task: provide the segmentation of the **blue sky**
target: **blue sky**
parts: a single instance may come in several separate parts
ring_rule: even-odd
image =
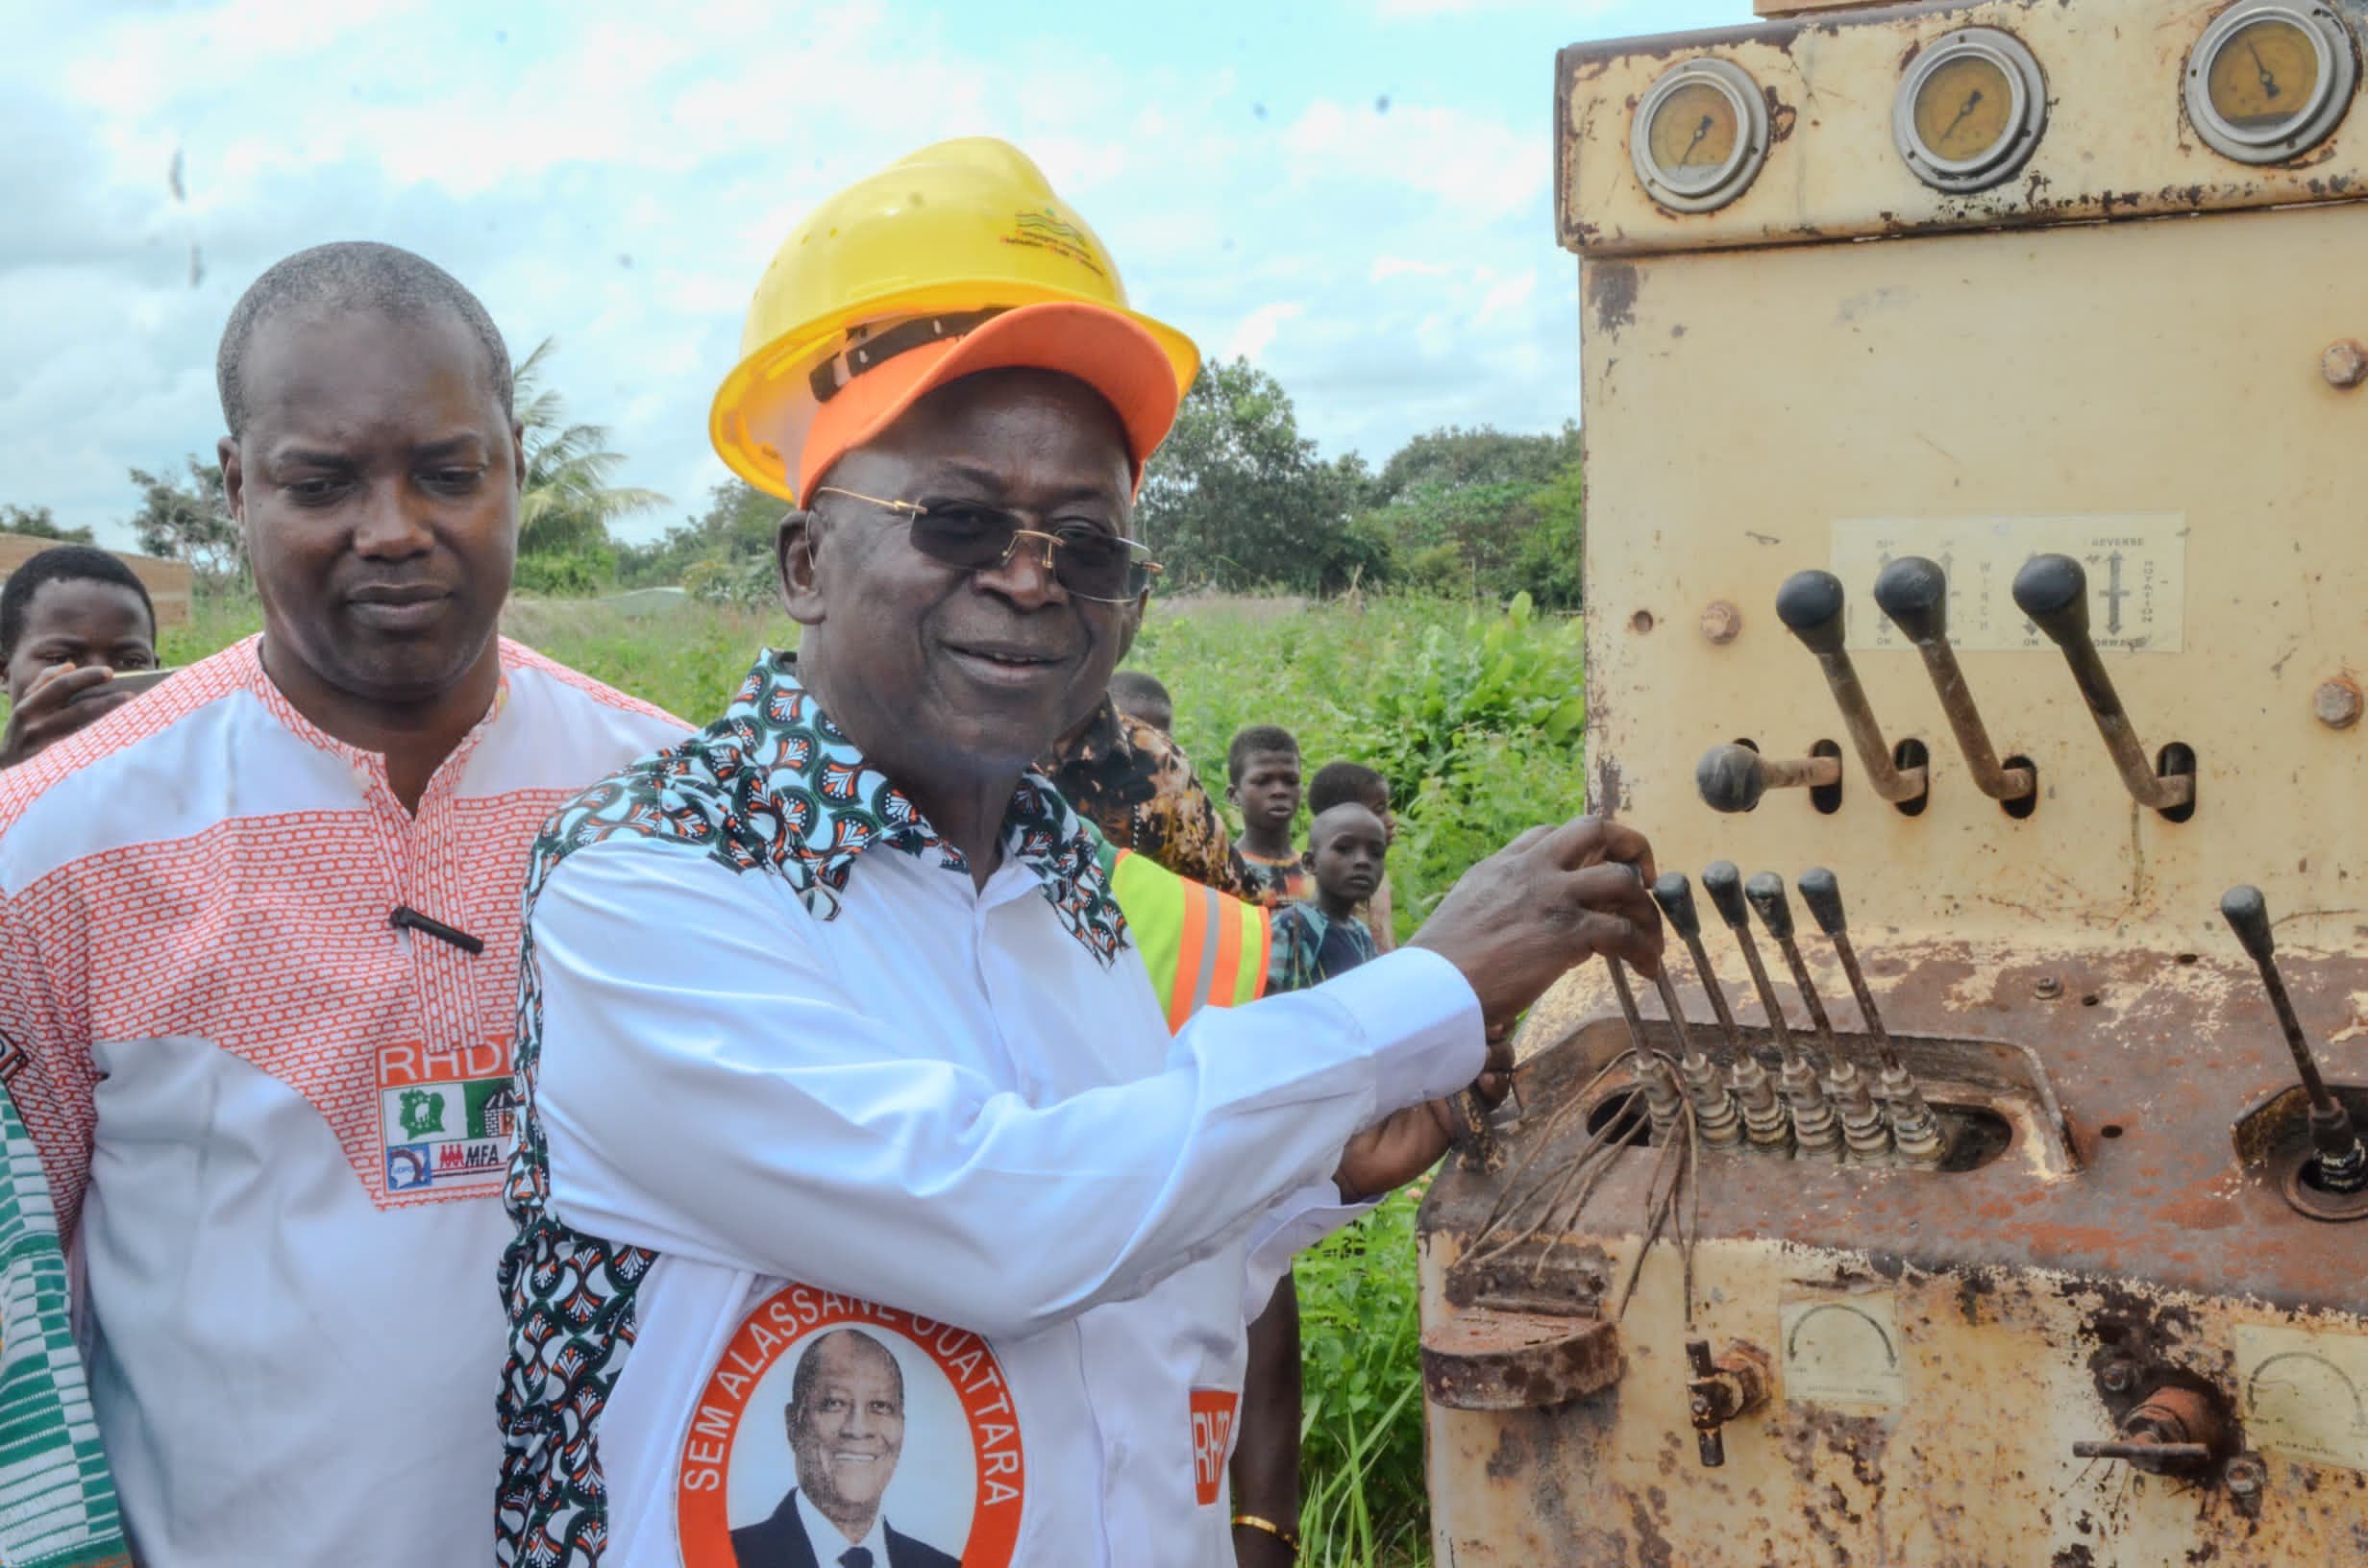
[[[1002,135],[1029,152],[1114,251],[1138,306],[1173,321],[1213,355],[1246,355],[1280,378],[1326,454],[1354,448],[1377,463],[1409,435],[1448,423],[1545,430],[1577,414],[1575,268],[1551,238],[1550,84],[1554,49],[1570,41],[1748,21],[1749,0],[1340,0],[1186,6],[717,0],[698,5],[491,6],[456,0],[232,0],[221,5],[55,5],[14,6],[0,99],[0,502],[40,505],[128,545],[129,466],[172,466],[220,434],[210,366],[222,320],[245,284],[283,254],[329,239],[373,237],[420,250],[478,290],[517,352],[556,336],[553,375],[576,417],[610,426],[629,482],[666,492],[674,503],[620,530],[646,537],[700,508],[723,472],[704,442],[707,400],[733,358],[749,291],[797,213],[839,185],[929,141],[959,135]]]

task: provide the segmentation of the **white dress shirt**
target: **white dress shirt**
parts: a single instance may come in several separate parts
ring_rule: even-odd
[[[1452,965],[1419,948],[1390,956],[1312,991],[1201,1016],[1172,1039],[1075,820],[1041,779],[1023,784],[998,868],[982,887],[768,655],[725,722],[561,814],[531,881],[519,1070],[530,1107],[511,1200],[525,1226],[509,1261],[513,1354],[505,1399],[504,1561],[704,1568],[720,1531],[756,1522],[777,1506],[789,1469],[780,1413],[803,1340],[829,1322],[858,1321],[898,1351],[907,1390],[902,1454],[881,1513],[967,1562],[1208,1567],[1232,1561],[1221,1473],[1242,1384],[1245,1333],[1289,1251],[1347,1213],[1328,1177],[1346,1139],[1383,1115],[1469,1083],[1486,1056],[1477,999]]]

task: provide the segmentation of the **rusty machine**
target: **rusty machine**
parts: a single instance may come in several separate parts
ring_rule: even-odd
[[[1591,965],[1525,1022],[1515,1095],[1429,1191],[1421,1216],[1425,1385],[1437,1559],[1443,1565],[2122,1568],[2368,1564],[2368,762],[2357,668],[2368,643],[2368,112],[2358,105],[2368,0],[2016,0],[1882,6],[1764,0],[1756,26],[1566,49],[1555,77],[1560,237],[1579,257],[1587,445],[1591,797],[1653,838],[1673,941],[1659,981]]]

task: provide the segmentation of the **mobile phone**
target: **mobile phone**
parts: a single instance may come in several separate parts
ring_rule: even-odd
[[[125,693],[136,696],[148,691],[178,673],[181,667],[168,667],[117,673],[111,679],[78,695],[75,700],[82,700],[113,693]]]

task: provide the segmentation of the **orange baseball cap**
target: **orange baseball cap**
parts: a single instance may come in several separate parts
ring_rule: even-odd
[[[1135,482],[1139,488],[1146,462],[1172,427],[1182,395],[1170,353],[1150,331],[1122,310],[1084,302],[1050,300],[994,312],[962,335],[935,338],[876,358],[860,344],[814,376],[818,391],[825,389],[799,454],[795,492],[802,505],[809,502],[814,488],[840,457],[875,440],[924,397],[941,386],[980,372],[1013,368],[1038,369],[1070,376],[1092,387],[1116,412],[1126,433]],[[874,339],[884,346],[893,331]]]

